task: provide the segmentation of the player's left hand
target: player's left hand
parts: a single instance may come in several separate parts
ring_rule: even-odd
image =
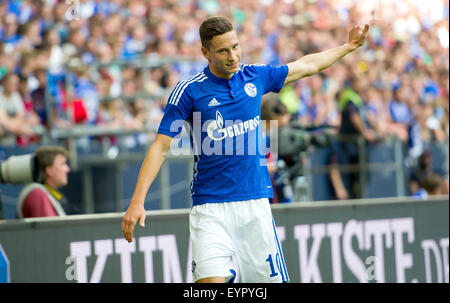
[[[370,26],[366,23],[364,29],[362,29],[358,26],[354,26],[351,30],[349,34],[348,44],[350,45],[353,50],[354,50],[358,48],[363,45],[367,37],[369,30]]]

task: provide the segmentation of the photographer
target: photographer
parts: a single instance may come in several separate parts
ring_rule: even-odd
[[[56,146],[43,146],[38,149],[35,154],[39,164],[39,169],[42,175],[42,183],[33,182],[26,185],[21,192],[18,199],[17,208],[17,214],[18,218],[38,217],[65,216],[66,214],[61,204],[65,202],[65,198],[57,189],[68,184],[68,175],[70,169],[67,163],[68,155],[68,151],[62,147]]]
[[[291,117],[285,105],[278,99],[276,95],[272,94],[268,94],[262,98],[261,113],[261,118],[266,121],[265,127],[266,139],[266,146],[270,146],[270,129],[274,127],[280,128],[287,125],[290,121]],[[270,151],[266,156],[268,167],[268,169],[274,191],[274,197],[268,200],[272,203],[291,202],[291,201],[284,193],[280,192],[283,188],[279,186],[276,186],[275,180],[278,176],[278,170],[276,162],[276,156],[272,154],[274,151]],[[276,122],[276,126],[272,122]]]

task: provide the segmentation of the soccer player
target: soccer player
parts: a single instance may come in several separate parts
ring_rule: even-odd
[[[289,278],[268,199],[274,195],[265,161],[265,155],[256,147],[261,141],[261,96],[269,92],[279,92],[284,85],[323,70],[362,45],[367,37],[369,24],[362,29],[358,26],[352,27],[346,44],[320,53],[307,55],[289,64],[277,67],[265,65],[241,65],[241,45],[230,21],[222,17],[209,17],[200,25],[201,50],[208,63],[202,72],[178,83],[169,97],[156,139],[152,144],[141,166],[136,187],[130,204],[123,218],[122,229],[125,239],[131,243],[135,224],[139,221],[144,228],[146,215],[144,201],[149,188],[156,177],[168,153],[173,138],[181,132],[180,121],[187,121],[191,129],[194,154],[194,168],[191,192],[193,203],[189,218],[190,232],[192,243],[192,269],[195,282],[229,282],[234,280],[236,272],[232,263],[232,255],[236,257],[239,269],[241,282],[287,282]]]

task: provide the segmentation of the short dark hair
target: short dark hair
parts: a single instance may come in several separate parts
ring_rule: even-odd
[[[261,106],[261,119],[264,120],[273,120],[278,118],[284,115],[289,113],[286,106],[280,101],[278,97],[273,94],[271,95],[265,95],[263,98]]]
[[[35,153],[35,155],[38,161],[39,165],[39,169],[42,175],[43,181],[45,181],[46,176],[45,172],[46,168],[52,166],[54,162],[54,160],[57,155],[61,155],[68,159],[69,155],[69,152],[64,148],[60,146],[41,146]]]
[[[442,187],[443,179],[441,176],[435,173],[428,173],[424,178],[421,185],[429,194],[431,194]]]
[[[232,23],[227,19],[223,17],[218,16],[210,17],[203,21],[200,27],[199,32],[201,40],[202,46],[209,49],[210,45],[210,41],[216,36],[224,34],[233,30],[234,29]]]

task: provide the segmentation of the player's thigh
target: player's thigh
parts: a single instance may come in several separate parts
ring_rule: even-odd
[[[190,215],[190,233],[192,244],[192,270],[194,281],[200,281],[207,278],[222,278],[226,281],[234,278],[236,272],[232,263],[232,256],[234,253],[234,248],[221,211],[219,205],[199,205],[192,208]]]
[[[248,210],[254,213],[254,218],[243,226],[240,232],[237,233],[237,238],[235,242],[237,249],[237,258],[239,269],[241,282],[287,282],[289,279],[282,249],[278,236],[268,201],[256,204]]]

